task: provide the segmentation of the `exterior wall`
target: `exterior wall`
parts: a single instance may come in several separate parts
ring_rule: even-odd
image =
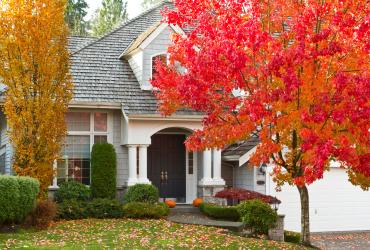
[[[121,131],[122,127],[121,123],[122,119],[122,112],[119,110],[115,110],[113,113],[113,144],[115,148],[117,157],[117,185],[118,187],[122,187],[124,185],[128,178],[128,151],[127,147],[121,145]]]
[[[228,187],[232,187],[233,185],[233,179],[235,164],[231,163],[232,162],[227,162],[223,161],[222,163],[221,174],[222,178],[225,180],[227,188]]]
[[[3,112],[0,112],[0,157],[5,157],[2,159],[6,161],[2,164],[4,164],[4,173],[6,174],[10,174],[12,173],[11,168],[12,162],[13,150],[12,146],[9,141],[9,138],[7,134],[7,128],[8,130],[6,118]]]
[[[152,77],[151,73],[152,71],[152,56],[154,56],[160,54],[166,53],[168,47],[171,43],[170,36],[172,32],[174,32],[171,27],[168,26],[144,49],[143,54],[143,77],[142,77],[144,86],[148,86],[152,87],[149,81]]]
[[[142,84],[143,70],[143,52],[141,51],[132,56],[128,61],[139,83]]]
[[[233,186],[235,187],[242,188],[255,191],[254,181],[255,183],[254,172],[254,168],[246,165],[245,163],[243,166],[237,167],[234,168],[234,181]]]

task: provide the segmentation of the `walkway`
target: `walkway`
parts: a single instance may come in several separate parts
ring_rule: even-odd
[[[322,249],[329,250],[366,250],[370,249],[370,230],[365,232],[344,232],[322,233],[313,233],[311,237],[312,237],[312,244]]]

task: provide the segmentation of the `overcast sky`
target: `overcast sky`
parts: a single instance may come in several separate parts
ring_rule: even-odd
[[[129,18],[132,18],[140,14],[142,10],[141,8],[141,4],[143,0],[128,0],[128,10]],[[86,20],[89,20],[94,13],[96,9],[100,7],[101,5],[102,0],[86,0],[89,6],[88,14],[87,15]]]

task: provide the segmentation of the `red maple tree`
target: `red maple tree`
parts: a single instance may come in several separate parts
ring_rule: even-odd
[[[189,150],[200,150],[212,147],[222,148],[231,143],[249,138],[252,134],[258,134],[261,140],[250,162],[256,165],[271,162],[274,166],[274,179],[280,186],[286,183],[297,186],[301,200],[302,243],[310,245],[309,216],[309,196],[306,186],[323,177],[323,172],[329,170],[330,161],[338,161],[347,172],[351,182],[367,190],[370,185],[369,120],[370,109],[369,102],[370,90],[369,75],[369,6],[366,0],[335,0],[329,1],[300,0],[174,0],[175,9],[164,11],[165,22],[176,25],[187,31],[187,35],[173,34],[173,45],[169,47],[170,61],[167,66],[158,62],[157,66],[158,72],[151,83],[157,88],[156,94],[160,101],[160,110],[167,116],[179,109],[186,108],[204,112],[203,129],[195,131],[185,142]],[[179,64],[184,68],[179,70]]]

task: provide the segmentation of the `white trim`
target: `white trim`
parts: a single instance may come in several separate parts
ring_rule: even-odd
[[[186,150],[186,203],[189,204],[197,197],[197,152],[193,152],[193,174],[189,174],[189,152],[190,151]]]
[[[256,152],[257,146],[254,147],[246,153],[239,158],[239,167],[248,162],[252,155]]]
[[[128,120],[155,120],[174,121],[203,121],[201,120],[205,117],[202,115],[181,115],[163,116],[159,114],[150,114],[138,115],[134,114],[136,115],[129,115],[127,116]]]
[[[120,103],[110,103],[92,102],[81,102],[73,101],[69,103],[68,108],[73,108],[92,109],[120,109],[122,108],[122,104]]]
[[[169,25],[167,23],[163,23],[157,27],[141,44],[139,47],[139,48],[144,50],[150,43],[154,40],[168,27],[172,28],[175,32],[184,36],[186,36],[185,32],[178,26],[172,25],[173,24]]]
[[[152,90],[153,88],[154,87],[150,84],[150,80],[153,79],[153,58],[158,56],[165,55],[166,57],[166,63],[168,66],[169,58],[169,53],[168,55],[167,51],[162,51],[164,52],[158,52],[150,56],[150,76],[148,80],[148,86],[142,86],[142,89],[145,90],[144,87],[150,87],[150,89],[146,89],[148,90]]]

